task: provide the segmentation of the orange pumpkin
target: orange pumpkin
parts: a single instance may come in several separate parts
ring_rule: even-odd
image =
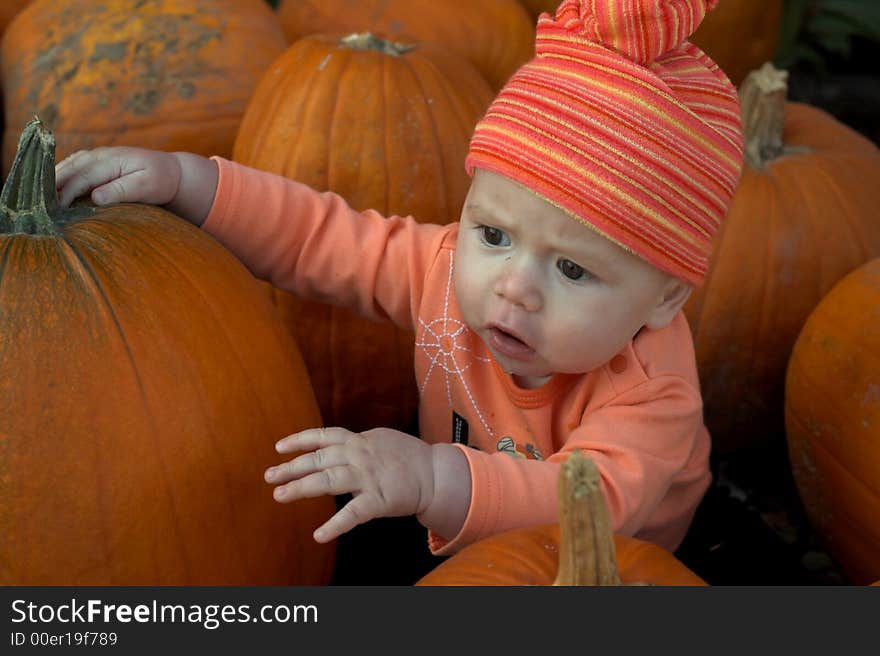
[[[389,40],[409,43],[432,42],[469,60],[483,75],[494,89],[499,89],[515,70],[533,55],[534,25],[524,8],[515,0],[281,0],[276,11],[290,42],[310,34],[371,32]]]
[[[560,523],[513,530],[487,538],[463,548],[417,582],[421,586],[446,586],[599,585],[639,584],[689,586],[701,586],[707,584],[665,549],[653,544],[621,535],[612,535],[608,513],[600,487],[598,470],[590,460],[574,452],[562,466],[559,477]]]
[[[810,314],[795,344],[787,372],[785,404],[785,424],[793,475],[807,515],[826,547],[854,583],[865,584],[880,578],[880,331],[877,324],[880,313],[880,261],[879,257],[863,265],[838,282]]]
[[[876,221],[880,198],[880,151],[872,142],[818,108],[785,101],[785,74],[768,66],[744,82],[741,93],[748,160],[728,214],[719,231],[710,270],[703,286],[694,293],[684,308],[694,335],[706,419],[717,454],[726,454],[764,447],[776,441],[784,452],[783,402],[786,365],[797,335],[810,312],[835,282],[864,262],[880,254],[880,222]]]
[[[328,584],[332,570],[335,546],[315,544],[310,534],[335,511],[334,499],[326,497],[286,506],[276,503],[262,477],[264,468],[279,461],[272,444],[281,436],[321,423],[299,351],[253,278],[237,260],[205,233],[160,208],[140,205],[59,209],[54,184],[53,136],[35,120],[24,130],[20,153],[0,196],[0,441],[0,585],[253,585]]]
[[[156,0],[140,3],[134,12],[131,0],[35,0],[16,17],[14,29],[8,31],[2,43],[2,76],[6,118],[3,148],[3,170],[8,172],[20,129],[37,114],[56,134],[59,160],[75,150],[104,145],[131,145],[230,157],[240,118],[261,74],[288,45],[275,15],[264,0]]]
[[[488,84],[467,61],[427,43],[408,49],[361,35],[341,39],[316,35],[296,41],[265,73],[245,113],[234,149],[235,161],[295,179],[318,189],[337,192],[355,209],[374,209],[385,214],[411,215],[423,222],[447,223],[457,219],[470,182],[463,165],[472,129],[493,97]],[[290,324],[303,351],[325,422],[359,431],[383,425],[412,431],[417,405],[417,393],[413,371],[414,333],[361,318],[349,310],[296,299],[290,294],[271,288],[283,317]]]
[[[779,41],[783,10],[783,0],[764,0],[760,2],[753,0],[721,0],[707,15],[690,40],[710,56],[724,71],[734,84],[740,85],[748,73],[774,58]]]

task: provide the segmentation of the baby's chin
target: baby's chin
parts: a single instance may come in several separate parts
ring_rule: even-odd
[[[507,373],[515,378],[521,378],[544,379],[544,383],[556,375],[584,375],[602,367],[604,363],[588,363],[584,362],[574,366],[570,363],[562,364],[555,368],[546,366],[540,367],[515,366],[522,363],[505,363],[502,367]]]
[[[518,387],[525,389],[535,389],[541,387],[545,384],[552,378],[552,373],[544,376],[523,376],[516,374],[511,374],[511,376]]]
[[[545,367],[541,367],[529,366],[523,363],[506,361],[508,362],[500,362],[504,371],[513,378],[519,387],[530,389],[540,387],[551,379],[556,372],[550,370]]]

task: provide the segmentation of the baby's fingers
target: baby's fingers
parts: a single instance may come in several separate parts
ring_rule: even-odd
[[[285,463],[268,468],[263,475],[267,483],[282,484],[325,469],[342,466],[350,464],[343,449],[336,447],[328,447],[301,455]]]
[[[353,438],[362,439],[361,435],[339,427],[320,427],[322,428],[309,429],[290,435],[279,440],[275,446],[277,453],[289,453],[297,451],[308,451],[334,445],[344,444]]]
[[[55,173],[60,205],[67,207],[77,198],[91,192],[91,198],[96,204],[103,205],[121,202],[140,202],[160,205],[170,202],[176,193],[179,174],[174,168],[177,162],[172,155],[127,147],[102,147],[91,150],[77,152],[56,165]]]
[[[119,163],[113,158],[100,156],[103,150],[78,151],[66,158],[56,165],[55,173],[56,179],[56,186],[59,196],[59,203],[64,207],[69,206],[75,199],[88,193],[118,177],[120,173]]]
[[[76,169],[77,163],[82,156],[90,152],[86,150],[78,150],[55,164],[56,187],[59,188],[66,184]]]
[[[287,503],[298,499],[311,498],[327,495],[338,495],[355,492],[359,489],[360,485],[353,468],[345,466],[339,466],[313,473],[275,488],[273,495],[276,501]]]
[[[323,543],[329,542],[357,526],[382,515],[374,498],[366,494],[362,494],[355,497],[336,513],[326,522],[313,532],[313,536],[316,542]]]

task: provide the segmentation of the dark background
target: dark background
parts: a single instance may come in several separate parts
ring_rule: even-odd
[[[774,62],[779,67],[789,71],[789,98],[821,107],[874,141],[880,144],[880,3],[876,0],[787,0],[780,33],[780,40]]]

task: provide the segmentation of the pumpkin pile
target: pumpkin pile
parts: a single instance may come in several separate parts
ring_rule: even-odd
[[[344,309],[299,299],[251,276],[230,254],[203,233],[159,208],[138,205],[58,208],[52,163],[78,149],[118,144],[222,156],[341,195],[352,206],[441,224],[457,220],[470,182],[462,166],[473,128],[507,78],[533,55],[536,16],[556,9],[560,0],[279,0],[276,11],[264,0],[152,0],[133,4],[128,0],[4,0],[0,5],[0,70],[4,119],[0,226],[0,584],[327,584],[334,565],[334,547],[315,543],[310,535],[336,508],[329,497],[279,506],[261,481],[263,469],[276,461],[274,440],[303,428],[331,424],[359,430],[380,426],[416,431],[417,399],[411,331],[363,319]],[[878,411],[880,364],[876,334],[880,279],[880,152],[874,144],[818,108],[787,100],[786,73],[766,64],[777,47],[783,1],[723,0],[709,13],[692,40],[718,62],[741,92],[747,161],[730,213],[721,226],[709,275],[684,308],[695,340],[705,413],[717,455],[746,452],[786,438],[797,485],[811,522],[855,583],[880,578]],[[465,548],[419,582],[423,585],[706,584],[671,554],[649,543],[611,534],[592,463],[573,456],[561,471],[561,523],[502,534]]]

